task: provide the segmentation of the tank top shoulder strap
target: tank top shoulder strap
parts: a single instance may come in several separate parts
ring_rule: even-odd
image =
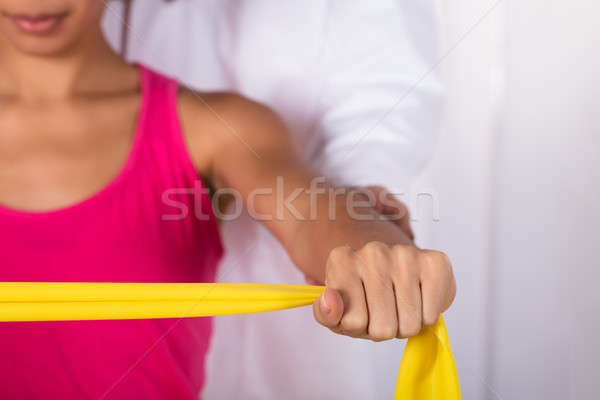
[[[157,133],[162,134],[166,133],[165,128],[170,131],[174,128],[176,132],[168,132],[171,133],[181,133],[178,124],[174,126],[172,122],[178,122],[177,107],[177,94],[179,85],[176,80],[158,73],[140,64],[139,66],[141,78],[142,96],[142,107],[139,119],[143,126],[144,130],[156,131],[156,127],[163,128]]]
[[[167,163],[160,166],[165,169],[179,168],[178,173],[183,173],[189,179],[199,179],[186,146],[178,113],[177,99],[179,84],[176,80],[158,73],[144,66],[139,65],[141,75],[142,95],[143,96],[141,113],[139,117],[140,125],[140,130],[143,134],[146,149],[153,153],[154,162]]]

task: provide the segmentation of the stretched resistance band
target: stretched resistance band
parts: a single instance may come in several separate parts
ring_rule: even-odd
[[[272,311],[312,304],[326,287],[267,284],[219,283],[89,283],[5,282],[0,284],[0,321],[46,321],[168,318],[195,317],[238,314]],[[441,316],[436,324],[423,330],[419,335],[408,339],[399,370],[395,394],[395,400],[460,400],[460,392],[456,371],[443,318]]]

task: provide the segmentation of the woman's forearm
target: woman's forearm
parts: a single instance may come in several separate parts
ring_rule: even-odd
[[[294,238],[286,247],[290,255],[300,270],[310,277],[321,282],[325,282],[325,269],[327,260],[331,251],[339,246],[348,246],[354,249],[358,249],[370,242],[379,242],[391,245],[411,245],[412,241],[399,227],[388,220],[376,210],[366,194],[350,188],[328,188],[327,191],[310,204],[306,204],[303,208],[316,217],[293,221],[296,228]],[[298,203],[310,203],[310,198],[299,198]],[[335,196],[329,195],[335,190],[339,194]]]

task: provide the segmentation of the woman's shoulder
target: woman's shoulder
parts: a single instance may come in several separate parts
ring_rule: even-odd
[[[203,123],[210,123],[203,118],[210,117],[217,122],[223,123],[228,122],[234,125],[241,123],[246,126],[250,123],[257,122],[264,123],[278,118],[275,112],[265,105],[235,92],[203,92],[194,90],[181,86],[178,91],[178,106],[182,117],[195,117]]]
[[[261,150],[276,147],[291,145],[291,138],[284,124],[275,112],[265,105],[234,92],[200,92],[181,86],[178,91],[178,111],[184,136],[191,156],[198,169],[210,171],[215,159],[220,156],[236,154],[236,150],[252,153],[260,159]]]

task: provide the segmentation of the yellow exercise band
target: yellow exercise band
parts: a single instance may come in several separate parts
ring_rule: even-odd
[[[0,282],[0,321],[46,321],[124,319],[174,318],[253,313],[279,310],[312,304],[326,287],[291,285],[228,283],[72,283],[36,282]],[[408,339],[399,370],[395,394],[395,400],[460,400],[460,391],[456,371],[443,318],[441,316],[436,324],[423,330],[418,336]]]

